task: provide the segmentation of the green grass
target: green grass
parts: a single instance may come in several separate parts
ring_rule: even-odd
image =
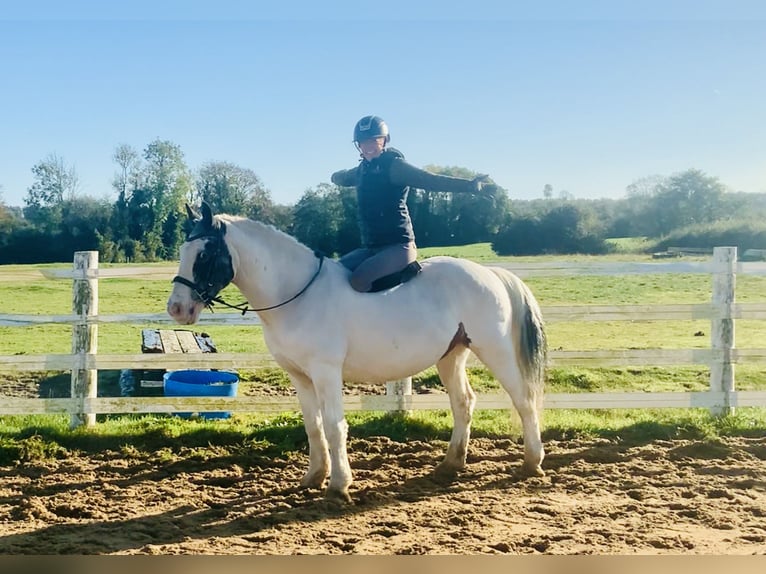
[[[621,261],[631,260],[653,260],[650,252],[654,242],[645,237],[627,237],[625,238],[612,238],[605,240],[611,249],[611,254],[596,256],[579,254],[563,255],[531,256],[499,256],[493,251],[489,242],[458,246],[428,247],[419,247],[418,251],[421,258],[443,255],[465,258],[483,262],[496,261],[582,261],[596,259],[606,260],[617,259]]]
[[[492,251],[491,244],[487,243],[477,243],[469,245],[459,246],[431,247],[418,248],[418,254],[420,259],[437,256],[447,256],[465,258],[480,262],[504,260],[513,259],[513,258],[499,256]]]
[[[651,247],[653,243],[652,241],[645,237],[624,237],[622,238],[615,238],[607,239],[606,241],[614,253],[627,254],[645,254]]]
[[[307,451],[307,441],[300,414],[287,413],[275,416],[255,415],[234,415],[231,419],[214,421],[188,420],[162,415],[103,417],[95,427],[69,430],[67,417],[60,415],[0,417],[0,466],[22,463],[33,463],[79,455],[97,456],[109,452],[117,453],[124,458],[146,458],[160,462],[170,462],[180,457],[204,462],[208,458],[230,457],[232,463],[257,464],[259,457],[290,457],[294,453]],[[703,409],[611,410],[558,410],[543,412],[543,441],[576,440],[601,438],[630,445],[644,444],[656,440],[688,439],[713,442],[727,436],[762,437],[766,429],[766,409],[743,409],[730,416],[716,418]],[[410,416],[365,412],[347,413],[350,440],[385,435],[396,442],[419,440],[448,442],[453,421],[448,411],[417,411]],[[515,414],[507,411],[484,410],[475,412],[472,436],[521,440],[520,424]]]

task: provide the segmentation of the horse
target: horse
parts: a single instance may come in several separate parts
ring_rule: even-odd
[[[422,259],[422,269],[416,278],[379,293],[360,293],[351,288],[347,269],[272,226],[243,217],[214,213],[204,201],[199,215],[187,205],[190,230],[180,248],[179,266],[167,304],[168,314],[179,324],[195,324],[202,310],[218,300],[220,291],[232,282],[261,319],[265,343],[278,364],[286,371],[299,399],[309,446],[309,464],[299,486],[320,489],[329,477],[324,497],[350,503],[349,487],[353,481],[347,450],[348,427],[342,404],[344,381],[383,382],[409,377],[434,365],[449,397],[454,424],[446,454],[434,471],[437,475],[454,476],[465,467],[475,396],[465,371],[470,351],[490,370],[509,395],[523,425],[524,459],[521,471],[524,476],[542,476],[543,449],[539,419],[542,402],[547,346],[545,329],[540,308],[530,289],[511,271],[458,258],[440,256]]]

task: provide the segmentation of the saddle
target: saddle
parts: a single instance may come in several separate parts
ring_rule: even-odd
[[[374,281],[369,292],[378,292],[386,290],[398,285],[406,282],[414,278],[423,269],[419,262],[415,261],[406,266],[404,269],[382,277]]]

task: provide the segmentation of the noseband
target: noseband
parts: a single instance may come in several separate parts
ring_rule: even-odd
[[[196,283],[178,275],[172,279],[172,283],[179,283],[190,288],[195,295],[209,309],[213,312],[213,303],[218,303],[226,307],[240,311],[244,316],[246,312],[257,312],[271,310],[284,306],[301,296],[313,283],[319,275],[323,266],[324,256],[320,251],[314,251],[314,255],[319,259],[317,270],[305,286],[298,292],[288,299],[278,304],[260,308],[251,308],[244,302],[234,305],[227,302],[217,294],[228,284],[228,282],[217,289],[213,278],[215,264],[221,255],[224,231],[220,230],[215,233],[202,233],[188,236],[186,241],[208,238],[214,241],[215,245],[211,260],[207,266],[206,279],[200,283]]]
[[[204,287],[199,285],[180,276],[175,276],[172,280],[172,282],[181,284],[189,287],[198,298],[204,303],[206,307],[212,309],[213,302],[217,302],[226,305],[228,304],[216,295],[211,295],[206,288],[213,287],[209,284]]]

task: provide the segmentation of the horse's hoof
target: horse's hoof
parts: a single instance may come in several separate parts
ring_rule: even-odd
[[[340,489],[328,487],[325,493],[325,499],[329,501],[339,502],[345,504],[352,504],[352,500],[348,491],[348,489]]]
[[[435,468],[433,472],[433,476],[438,480],[454,480],[458,473],[464,467],[458,467],[452,464],[441,462]]]
[[[524,464],[521,468],[520,473],[523,477],[528,478],[537,477],[541,477],[545,476],[545,472],[540,465],[530,465]]]
[[[306,489],[321,489],[324,483],[326,476],[322,473],[315,473],[311,474],[307,474],[301,479],[300,483],[300,487]]]

